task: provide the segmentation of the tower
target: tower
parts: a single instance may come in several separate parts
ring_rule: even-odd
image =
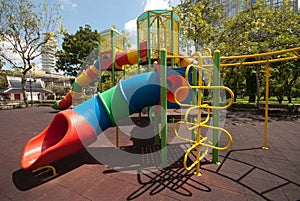
[[[58,48],[57,41],[56,37],[54,33],[47,33],[44,35],[48,36],[49,34],[49,38],[48,40],[41,48],[42,53],[41,56],[42,70],[46,71],[46,73],[51,73],[55,72],[54,70],[56,62],[56,57],[55,55]]]
[[[142,49],[144,45],[148,54],[147,61],[142,61],[149,64],[147,65],[150,66],[152,61],[158,59],[159,55],[159,51],[162,49],[166,49],[168,55],[174,56],[179,55],[179,40],[180,20],[179,16],[175,12],[171,10],[150,10],[152,11],[147,11],[143,13],[138,17],[137,22],[137,45],[141,50],[139,51],[145,51]],[[177,62],[172,58],[170,61],[170,65],[172,66],[176,65]],[[139,59],[143,59],[140,57],[139,55]]]

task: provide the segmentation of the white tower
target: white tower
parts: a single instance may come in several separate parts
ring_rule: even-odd
[[[57,51],[58,47],[57,41],[56,37],[54,33],[46,33],[50,35],[50,37],[47,43],[43,45],[42,46],[41,50],[42,52],[41,56],[42,70],[46,71],[48,73],[55,73],[54,67],[55,69],[56,60],[57,60],[55,55]]]

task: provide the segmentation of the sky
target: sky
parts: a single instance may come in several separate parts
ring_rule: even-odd
[[[116,29],[120,31],[122,30],[126,30],[134,36],[136,35],[136,20],[144,11],[158,9],[170,9],[169,5],[168,0],[99,0],[56,0],[60,5],[59,11],[62,18],[62,22],[65,28],[70,34],[74,34],[78,30],[80,26],[84,27],[86,24],[91,26],[92,30],[96,30],[100,32],[111,27],[113,24],[116,25]],[[12,52],[8,52],[11,58],[15,59],[15,63],[20,64],[21,60],[19,56]],[[33,61],[37,64],[37,68],[41,68],[40,57],[39,57]],[[179,4],[181,0],[171,0],[171,6],[175,6]],[[58,38],[59,48],[62,42],[62,38]],[[5,65],[3,69],[11,69],[9,65]],[[37,2],[41,2],[44,0],[34,0]],[[52,3],[55,1],[48,0],[48,2]],[[132,42],[136,42],[136,39],[133,39]],[[2,43],[1,45],[7,45]]]
[[[111,27],[111,25],[115,24],[118,31],[124,30],[129,31],[133,31],[135,26],[135,21],[137,17],[147,10],[160,9],[168,9],[168,0],[104,0],[58,0],[61,5],[61,11],[60,13],[63,19],[63,23],[65,27],[69,33],[74,33],[78,30],[79,26],[83,26],[87,24],[91,26],[94,31],[95,29],[100,32]],[[178,5],[181,0],[172,0],[170,5]]]

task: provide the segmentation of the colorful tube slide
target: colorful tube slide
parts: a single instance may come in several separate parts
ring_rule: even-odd
[[[24,149],[21,161],[21,167],[24,169],[34,169],[48,164],[63,158],[79,151],[94,142],[100,133],[117,122],[133,113],[141,112],[143,108],[159,104],[160,98],[160,87],[158,71],[157,71],[140,74],[128,79],[119,81],[118,85],[84,102],[73,109],[69,109],[58,112],[48,127],[38,135],[29,140]],[[170,92],[174,92],[179,87],[187,84],[184,78],[176,72],[183,69],[172,70],[174,69],[168,69],[168,75],[167,80],[169,92],[168,97],[169,101],[175,101]],[[189,91],[180,93],[179,100],[184,100],[188,98]]]
[[[75,80],[70,91],[63,99],[56,101],[52,107],[54,109],[60,110],[64,110],[68,108],[72,105],[72,99],[79,99],[81,95],[83,86],[84,87],[86,87],[99,76],[99,62],[98,60],[86,70],[79,75]],[[138,62],[137,50],[127,50],[129,51],[118,52],[117,50],[115,57],[115,67],[118,69],[122,69],[123,64],[124,65],[131,64],[129,65],[137,64]],[[187,66],[192,63],[192,59],[186,58],[181,58],[180,61],[180,66],[182,67]],[[143,58],[147,56],[147,48],[142,44],[144,48],[141,48],[140,53],[140,57]],[[102,69],[110,69],[111,67],[111,62],[106,63],[108,64],[102,65]],[[184,56],[184,53],[180,53],[181,56]],[[108,61],[112,61],[110,60],[108,59]],[[109,52],[106,53],[109,54]]]
[[[96,60],[93,65],[92,65],[86,70],[79,75],[75,80],[69,93],[62,99],[58,101],[56,101],[52,107],[53,109],[62,110],[69,108],[72,104],[72,99],[79,99],[82,94],[82,88],[87,86],[99,76],[99,60]],[[115,68],[118,69],[122,69],[123,64],[124,65],[131,64],[136,64],[138,61],[137,57],[138,51],[136,50],[130,50],[126,51],[122,51],[124,52],[117,51],[115,55]],[[101,69],[110,69],[111,67],[111,63],[109,58],[108,60],[108,64],[102,65],[101,64]],[[146,56],[147,52],[145,51],[140,51],[140,57],[142,58]],[[109,53],[111,54],[111,50]]]

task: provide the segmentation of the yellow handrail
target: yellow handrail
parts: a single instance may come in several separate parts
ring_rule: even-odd
[[[185,170],[190,170],[196,166],[196,174],[201,176],[200,169],[200,161],[205,157],[208,152],[208,149],[211,148],[218,150],[225,150],[229,148],[232,144],[232,138],[229,132],[225,129],[213,126],[207,125],[209,121],[211,112],[212,109],[217,110],[222,110],[226,109],[232,105],[234,101],[234,94],[230,88],[223,86],[210,86],[211,80],[208,86],[202,86],[202,71],[206,71],[211,76],[211,71],[201,65],[190,64],[187,68],[185,73],[185,77],[187,81],[187,86],[180,87],[175,91],[174,96],[175,101],[179,106],[188,107],[188,108],[184,116],[184,120],[177,122],[174,126],[174,132],[177,137],[182,140],[193,144],[186,152],[184,158],[184,162],[183,162]],[[200,93],[204,90],[208,90],[209,89],[222,89],[226,91],[230,94],[230,101],[224,106],[213,106],[206,104],[201,104],[201,97]],[[200,132],[201,128],[204,128],[221,131],[221,132],[226,134],[228,141],[227,145],[222,147],[215,146],[209,141],[207,137],[203,137]],[[177,98],[177,94],[182,90],[187,90],[194,89],[192,90],[198,89],[198,101],[197,105],[191,104],[181,103]],[[188,82],[189,78],[189,74],[190,68],[195,68],[199,70],[198,79],[200,79],[197,86],[192,85]],[[185,138],[180,136],[178,126],[183,124],[187,130],[192,131],[196,136],[196,140]],[[189,153],[196,148],[196,158],[194,162],[189,166],[187,165],[187,161]],[[198,116],[195,122],[188,121],[192,110],[196,110],[198,112]],[[201,121],[201,112],[204,108],[208,111],[205,120]],[[205,151],[201,154],[200,146],[205,146]],[[199,61],[202,62],[201,54],[199,52],[198,56],[200,57]]]
[[[189,80],[189,76],[191,75],[189,72],[190,68],[195,68],[201,71],[203,70],[204,72],[205,70],[208,76],[208,81],[207,85],[210,86],[211,84],[211,71],[203,66],[202,67],[194,64],[191,64],[187,66],[185,73],[185,78],[187,81],[188,86],[192,87],[188,81]]]
[[[184,168],[189,171],[190,170],[195,167],[195,165],[199,164],[201,160],[205,157],[208,152],[208,147],[206,148],[204,153],[202,154],[200,155],[202,156],[197,157],[195,162],[189,166],[187,166],[187,162],[188,156],[191,151],[196,148],[200,148],[198,147],[201,146],[201,143],[196,143],[190,147],[186,152],[186,153],[184,157]],[[205,138],[203,138],[203,139],[199,141],[201,142],[203,141],[207,139]]]
[[[205,104],[203,105],[198,106],[202,108],[203,108],[219,110],[223,110],[228,108],[233,104],[234,100],[234,95],[233,91],[229,88],[224,86],[184,86],[180,87],[175,91],[174,96],[176,98],[174,98],[177,104],[184,107],[192,107],[195,105],[182,103],[181,102],[177,100],[176,96],[179,91],[185,89],[223,89],[227,91],[230,95],[230,100],[228,104],[224,106],[220,107],[221,106],[210,106]]]
[[[220,66],[223,67],[236,66],[247,65],[262,64],[278,62],[291,60],[295,60],[300,59],[300,56],[298,52],[300,51],[300,47],[296,47],[298,48],[293,48],[285,50],[270,52],[262,53],[258,54],[246,55],[233,56],[223,57],[220,58],[221,62]],[[277,58],[271,58],[271,56],[275,56],[284,55],[288,53],[292,54],[287,57]],[[245,60],[249,58],[255,58],[259,60],[255,61],[251,61],[247,62]],[[229,61],[231,61],[234,63],[225,63]],[[237,61],[240,60],[242,61]]]
[[[217,147],[210,144],[207,144],[201,143],[200,144],[209,148],[217,149],[218,150],[223,151],[229,149],[232,144],[232,137],[229,132],[225,129],[224,128],[216,127],[208,125],[203,122],[202,122],[199,124],[186,121],[178,121],[174,126],[174,132],[177,137],[182,140],[185,141],[192,143],[199,143],[197,141],[186,138],[181,137],[178,132],[179,129],[177,129],[178,125],[183,124],[186,126],[191,124],[195,126],[191,127],[186,127],[188,131],[189,130],[193,130],[199,127],[215,130],[221,131],[222,132],[226,134],[228,138],[228,142],[226,146],[222,147]]]

